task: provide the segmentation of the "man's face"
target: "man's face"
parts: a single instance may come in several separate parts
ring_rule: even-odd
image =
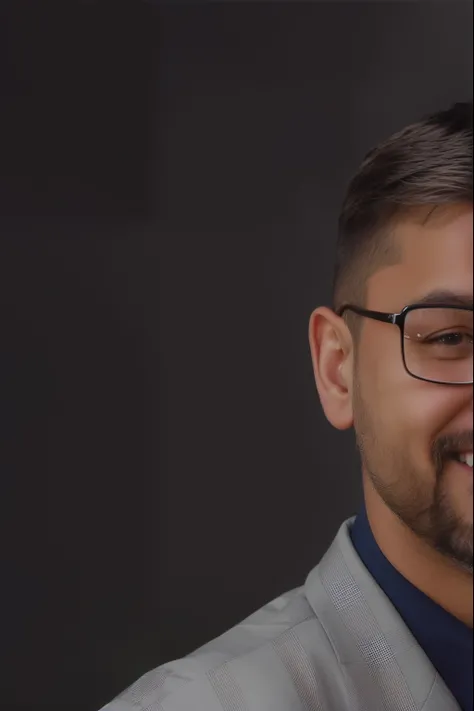
[[[473,412],[472,407],[472,385],[443,385],[417,380],[406,372],[402,360],[399,328],[364,318],[355,366],[353,404],[355,428],[365,474],[387,506],[417,535],[453,561],[472,572],[473,560],[473,469],[454,460],[447,452],[459,449],[472,451]],[[437,212],[423,225],[428,210],[421,211],[395,228],[394,238],[401,249],[401,263],[380,269],[368,280],[366,308],[379,311],[396,312],[433,291],[444,290],[473,296],[473,207],[459,206]]]

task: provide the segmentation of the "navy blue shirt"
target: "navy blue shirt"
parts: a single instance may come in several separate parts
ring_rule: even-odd
[[[351,536],[354,546],[362,561],[380,587],[390,600],[421,647],[448,687],[463,711],[473,711],[473,630],[445,610],[413,585],[396,570],[381,551],[372,533],[364,504],[359,512],[351,529]]]

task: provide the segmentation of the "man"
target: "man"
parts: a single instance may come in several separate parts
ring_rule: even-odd
[[[401,131],[369,153],[349,187],[340,218],[333,308],[318,307],[311,316],[309,334],[317,389],[326,417],[337,430],[354,427],[361,456],[365,505],[359,515],[344,521],[325,556],[310,574],[303,587],[283,595],[222,636],[186,657],[149,672],[108,706],[107,711],[439,711],[472,710],[473,594],[473,504],[472,445],[473,316],[472,104],[458,104]]]

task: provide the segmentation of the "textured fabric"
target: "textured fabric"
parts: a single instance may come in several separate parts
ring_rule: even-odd
[[[391,602],[362,562],[351,540],[350,531],[356,517],[352,517],[343,523],[329,549],[307,578],[305,585],[276,599],[224,634],[182,659],[173,661],[145,675],[101,711],[460,711],[459,705]]]
[[[222,707],[226,711],[249,711],[241,688],[234,678],[227,664],[225,663],[216,669],[213,669],[208,672],[208,677],[218,699]]]
[[[372,533],[364,504],[359,513],[350,532],[351,538],[357,553],[371,574],[388,597],[458,702],[463,711],[473,711],[473,630],[449,613],[414,586],[397,571],[382,553]]]

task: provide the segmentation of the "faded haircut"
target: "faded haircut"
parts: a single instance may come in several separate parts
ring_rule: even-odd
[[[398,220],[414,208],[426,206],[439,207],[472,201],[472,102],[458,103],[446,110],[432,114],[394,134],[369,152],[349,185],[339,218],[336,260],[333,284],[333,307],[336,311],[345,304],[353,304],[363,307],[366,301],[366,283],[369,277],[381,268],[398,261],[397,247],[390,236]],[[359,320],[346,310],[344,317],[357,339]]]

